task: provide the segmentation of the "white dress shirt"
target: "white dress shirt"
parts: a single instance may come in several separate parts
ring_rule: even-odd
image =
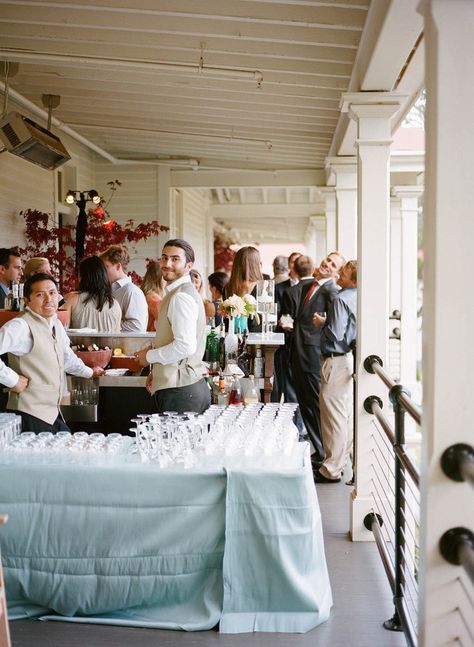
[[[158,363],[165,365],[179,362],[181,360],[194,354],[197,344],[197,329],[198,307],[194,299],[189,295],[180,291],[175,294],[171,299],[169,303],[167,316],[172,329],[174,338],[171,343],[156,349],[152,349],[147,352],[146,357],[147,361],[151,364]],[[188,274],[165,286],[165,292],[168,293],[183,284],[192,282]]]
[[[29,326],[21,316],[11,320],[0,328],[0,355],[9,352],[20,357],[27,354],[33,349],[33,338]],[[80,377],[91,378],[94,371],[85,365],[74,353],[70,347],[70,342],[62,324],[55,315],[49,319],[51,327],[54,325],[56,334],[58,341],[62,344],[64,352],[64,371]],[[9,388],[13,387],[17,384],[19,377],[17,373],[7,366],[0,359],[0,383]]]
[[[146,332],[148,321],[148,307],[145,296],[142,290],[132,283],[131,277],[128,276],[113,282],[112,287],[113,298],[117,300],[122,310],[121,329],[122,332]]]

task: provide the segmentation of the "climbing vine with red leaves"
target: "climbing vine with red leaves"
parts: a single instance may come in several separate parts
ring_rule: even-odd
[[[61,292],[66,293],[76,289],[78,280],[76,271],[75,246],[76,225],[57,226],[51,215],[34,209],[28,209],[19,213],[25,219],[25,232],[26,246],[20,249],[21,255],[26,259],[33,257],[46,257],[50,262],[54,276],[58,278]],[[156,220],[144,223],[135,224],[134,219],[129,219],[122,225],[111,219],[103,200],[98,206],[88,211],[88,224],[84,247],[84,256],[97,255],[110,245],[117,244],[125,244],[128,248],[170,229],[160,224]],[[135,272],[130,272],[133,282],[141,284],[141,277]],[[110,184],[120,183],[116,180]]]

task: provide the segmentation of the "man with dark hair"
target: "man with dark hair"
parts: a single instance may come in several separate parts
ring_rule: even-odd
[[[4,308],[5,298],[9,291],[9,286],[10,282],[19,283],[23,273],[21,259],[17,249],[0,248],[0,308]]]
[[[302,286],[298,307],[294,320],[293,335],[290,353],[290,360],[295,389],[304,423],[307,432],[315,451],[312,459],[317,467],[324,459],[324,451],[321,438],[319,401],[320,383],[320,330],[313,324],[313,316],[315,312],[327,312],[330,303],[339,291],[334,279],[338,277],[338,273],[345,261],[339,252],[332,252],[323,260],[313,274],[314,281],[308,281]]]
[[[352,351],[356,340],[357,278],[357,261],[353,260],[346,263],[340,272],[338,284],[342,289],[331,303],[326,318],[315,313],[314,322],[317,327],[321,327],[321,386],[320,397],[321,427],[325,458],[319,470],[315,472],[315,481],[321,483],[335,483],[341,480],[342,471],[349,456],[352,445],[353,393],[353,362]]]
[[[185,259],[186,263],[190,263],[194,264],[195,260],[195,255],[194,250],[190,244],[186,240],[177,238],[178,239],[171,239],[164,245],[167,247],[178,247],[184,251]]]
[[[307,255],[299,255],[295,260],[293,266],[294,273],[297,278],[297,283],[285,291],[282,298],[281,309],[281,315],[289,315],[293,319],[295,318],[302,290],[306,283],[313,280],[314,263],[311,257]]]
[[[148,323],[148,305],[144,294],[140,288],[133,284],[131,278],[127,273],[128,264],[131,259],[125,246],[121,245],[112,245],[99,255],[104,263],[111,286],[113,298],[117,300],[122,310],[121,328],[121,332],[146,332]]]
[[[174,411],[180,413],[191,411],[201,413],[209,407],[211,399],[209,387],[203,376],[207,371],[202,360],[206,339],[204,303],[192,284],[189,274],[194,261],[194,252],[189,243],[180,239],[172,239],[164,244],[160,265],[166,285],[166,294],[162,301],[156,327],[156,335],[152,349],[143,349],[135,354],[142,366],[152,365],[152,370],[147,381],[147,388],[154,397],[157,412]]]
[[[101,368],[90,369],[71,350],[69,340],[61,323],[56,316],[58,301],[57,285],[52,275],[41,273],[32,276],[26,281],[24,292],[26,307],[25,314],[9,321],[0,330],[0,354],[8,353],[9,367],[0,360],[0,382],[10,389],[7,409],[22,415],[22,430],[35,432],[69,430],[61,415],[59,405],[62,396],[64,372],[87,378],[102,375],[105,371]]]

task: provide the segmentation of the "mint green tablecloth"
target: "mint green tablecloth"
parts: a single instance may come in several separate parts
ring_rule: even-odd
[[[327,619],[332,602],[323,546],[320,512],[310,468],[279,472],[251,470],[163,470],[124,459],[98,465],[48,463],[4,458],[0,458],[0,512],[10,515],[8,524],[1,529],[0,538],[10,619],[32,616],[83,622],[193,630],[206,630],[220,623],[221,633],[258,631],[303,632]]]

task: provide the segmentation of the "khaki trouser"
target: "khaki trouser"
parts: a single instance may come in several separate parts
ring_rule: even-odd
[[[326,478],[335,479],[340,478],[343,469],[352,449],[353,436],[352,432],[353,410],[353,383],[352,379],[353,367],[353,360],[352,353],[346,355],[326,358],[323,362],[321,369],[320,408],[322,440],[325,453],[325,459],[319,470]]]

